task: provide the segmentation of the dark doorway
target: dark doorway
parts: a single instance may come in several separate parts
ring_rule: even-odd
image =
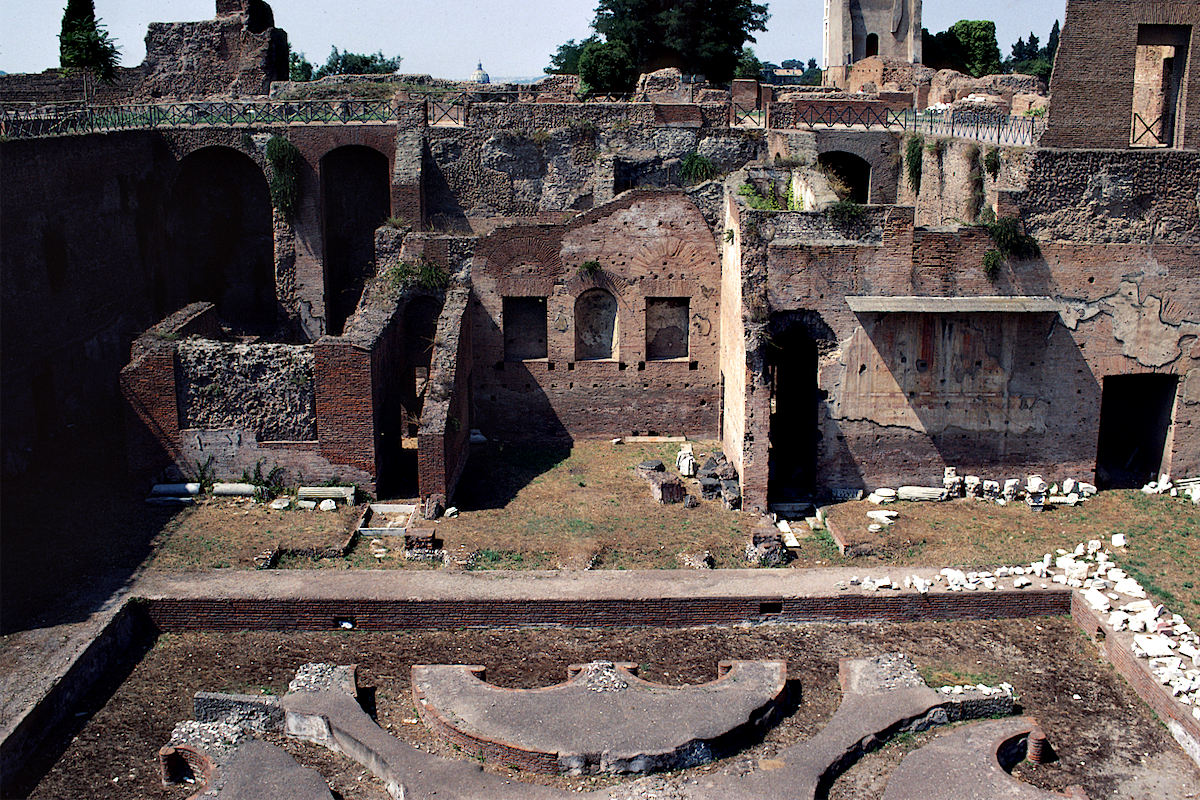
[[[171,311],[195,301],[213,302],[220,318],[243,327],[273,327],[277,313],[274,271],[272,216],[268,186],[261,168],[248,156],[229,147],[205,147],[186,156],[181,162],[173,192],[171,233],[173,268],[166,297],[159,304]]]
[[[327,334],[341,336],[347,319],[354,313],[365,283],[375,272],[374,232],[390,215],[389,163],[386,156],[367,146],[351,145],[337,148],[324,156],[319,164],[323,196],[325,247],[325,283]]]
[[[879,55],[879,35],[873,33],[866,36],[864,57],[868,58]]]
[[[829,180],[840,200],[849,199],[864,205],[869,202],[871,166],[869,162],[854,154],[843,151],[831,151],[818,155],[818,164]]]
[[[816,342],[802,322],[788,315],[772,320],[772,336],[767,348],[766,366],[772,390],[770,414],[768,502],[793,502],[811,499],[815,494],[818,430],[818,402],[820,398],[817,380],[818,352]]]
[[[1177,390],[1178,376],[1161,374],[1104,376],[1097,452],[1096,483],[1101,488],[1138,488],[1157,478],[1161,468]]]

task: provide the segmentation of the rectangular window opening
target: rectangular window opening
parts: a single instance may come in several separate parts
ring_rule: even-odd
[[[1133,104],[1130,146],[1138,148],[1171,148],[1183,137],[1182,125],[1185,117],[1182,105],[1182,85],[1187,63],[1191,26],[1183,25],[1139,25],[1134,70]]]

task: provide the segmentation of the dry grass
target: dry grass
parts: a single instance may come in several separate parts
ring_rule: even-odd
[[[447,552],[449,569],[619,569],[680,567],[679,555],[710,552],[719,568],[746,567],[743,551],[759,519],[753,515],[725,510],[719,501],[704,501],[695,509],[657,504],[632,468],[641,461],[658,457],[671,468],[679,445],[579,442],[571,450],[494,445],[472,457],[455,500],[460,515],[431,523]],[[862,500],[828,507],[829,518],[851,542],[853,557],[841,556],[828,533],[802,534],[792,567],[836,565],[870,567],[933,565],[986,566],[1027,562],[1095,538],[1108,544],[1113,533],[1126,533],[1130,545],[1114,558],[1170,608],[1193,619],[1200,615],[1200,594],[1195,587],[1200,560],[1200,508],[1170,497],[1148,497],[1136,491],[1109,491],[1076,507],[1033,513],[1022,504],[1003,506],[965,499],[948,503],[896,503],[897,523],[880,534],[868,534],[866,511],[876,507]],[[220,500],[178,513],[157,538],[152,567],[174,569],[252,566],[253,557],[270,547],[307,547],[339,544],[358,516],[352,509],[333,513],[274,511]],[[367,542],[359,541],[345,559],[286,558],[279,566],[297,568],[431,568],[428,564],[406,561],[396,548],[381,560],[371,556]],[[719,447],[714,442],[695,442],[696,452],[709,455]]]

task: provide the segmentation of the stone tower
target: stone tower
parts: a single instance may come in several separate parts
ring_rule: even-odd
[[[826,85],[845,87],[850,65],[868,56],[879,56],[886,59],[917,63],[922,61],[921,18],[921,0],[825,0],[823,59]]]

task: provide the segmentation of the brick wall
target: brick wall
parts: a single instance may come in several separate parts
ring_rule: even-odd
[[[1136,2],[1118,3],[1111,0],[1068,0],[1064,22],[1050,87],[1053,98],[1047,129],[1041,139],[1041,146],[1056,148],[1103,148],[1126,149],[1130,144],[1139,25],[1193,25],[1193,37],[1200,20],[1200,4],[1193,2]],[[1176,147],[1195,148],[1200,131],[1200,103],[1181,103],[1185,134],[1174,143]],[[1185,70],[1186,85],[1180,92],[1186,98],[1200,97],[1200,71],[1189,65]],[[1200,55],[1193,41],[1188,57],[1192,65]]]
[[[448,501],[452,496],[469,454],[471,419],[471,378],[473,369],[470,302],[470,291],[462,287],[449,291],[438,322],[426,401],[422,413],[418,444],[418,482],[422,501],[439,494]]]
[[[750,622],[850,622],[876,620],[899,622],[944,619],[996,619],[1068,614],[1071,609],[1071,591],[1051,589],[972,594],[960,593],[843,595],[820,597],[737,597],[605,599],[474,600],[286,599],[243,598],[215,599],[147,598],[144,606],[151,621],[163,632],[190,630],[329,630],[338,628],[337,619],[350,619],[361,630],[404,630],[465,627],[519,627],[551,625],[577,627],[639,626],[682,627]],[[763,604],[781,606],[782,611],[763,612]]]
[[[480,240],[473,269],[474,406],[477,425],[490,437],[528,440],[602,438],[650,431],[714,437],[718,426],[718,357],[720,260],[713,236],[696,206],[683,194],[668,192],[632,192],[563,226],[511,226]],[[575,353],[575,302],[581,294],[597,287],[618,300],[617,358],[603,360],[577,360]],[[545,297],[548,339],[545,359],[513,360],[505,350],[503,308],[504,297]],[[647,297],[686,298],[690,320],[687,357],[667,360],[648,359],[645,317]],[[581,264],[595,260],[602,270],[594,275],[580,274]]]

